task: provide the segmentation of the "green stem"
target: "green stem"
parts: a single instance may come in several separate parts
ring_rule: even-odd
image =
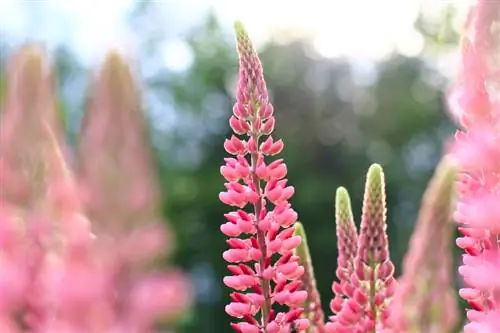
[[[257,239],[262,255],[261,259],[259,260],[260,268],[260,272],[258,272],[260,279],[260,286],[261,286],[264,298],[264,303],[261,310],[262,314],[263,333],[267,333],[267,325],[269,324],[271,305],[270,286],[270,282],[262,277],[262,271],[266,268],[267,248],[265,232],[259,229],[260,216],[262,209],[262,190],[260,181],[255,172],[257,165],[258,157],[258,153],[251,153],[251,179],[260,198],[254,205],[255,220],[255,224],[257,231]],[[257,147],[258,145],[259,135],[252,135],[253,138]]]

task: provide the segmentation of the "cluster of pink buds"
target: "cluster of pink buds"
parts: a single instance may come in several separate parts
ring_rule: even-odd
[[[335,210],[336,220],[336,228],[338,252],[336,274],[338,281],[332,282],[332,289],[334,296],[330,303],[330,309],[334,315],[330,317],[331,324],[326,324],[330,331],[341,330],[343,327],[338,316],[341,312],[344,304],[350,298],[354,297],[355,288],[351,281],[351,276],[354,272],[354,260],[356,256],[358,236],[351,208],[350,198],[346,189],[342,187],[337,190]]]
[[[335,282],[332,286],[335,296],[330,305],[331,309],[334,314],[326,325],[327,333],[373,333],[381,331],[386,325],[389,314],[388,309],[397,282],[393,276],[394,268],[389,256],[386,217],[385,180],[382,168],[375,164],[370,167],[367,175],[360,230],[358,236],[351,211],[348,193],[343,187],[337,191],[337,210],[336,214],[339,257],[337,271],[339,282]]]
[[[229,287],[238,291],[231,294],[231,303],[226,306],[226,312],[231,316],[243,320],[231,325],[238,333],[279,333],[304,332],[308,326],[308,319],[302,318],[303,306],[308,294],[302,288],[301,276],[305,273],[299,258],[293,251],[301,244],[301,237],[294,234],[294,224],[297,219],[297,214],[291,207],[289,200],[294,192],[294,187],[288,186],[286,178],[287,168],[281,158],[270,163],[266,161],[266,156],[278,155],[283,149],[283,142],[279,140],[275,141],[270,135],[274,128],[275,121],[273,108],[269,101],[261,63],[246,32],[240,23],[236,23],[237,47],[240,60],[240,72],[236,103],[229,121],[234,133],[247,136],[248,140],[241,139],[234,135],[224,143],[225,150],[236,157],[225,159],[225,165],[221,167],[221,173],[227,181],[225,185],[227,191],[220,193],[220,199],[223,203],[240,209],[225,215],[227,222],[221,226],[221,231],[230,238],[226,241],[231,249],[224,252],[223,258],[231,264],[228,268],[232,275],[224,278],[224,283]],[[284,313],[275,310],[275,304],[285,305],[290,309]],[[253,208],[252,212],[247,212],[242,209],[248,205]]]

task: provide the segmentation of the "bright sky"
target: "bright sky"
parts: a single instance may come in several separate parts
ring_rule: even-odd
[[[379,59],[395,47],[403,54],[417,55],[423,45],[423,39],[412,27],[422,4],[430,14],[438,13],[440,8],[450,1],[442,0],[310,0],[304,1],[276,0],[156,0],[168,3],[177,16],[186,19],[187,25],[191,24],[211,6],[215,8],[223,24],[229,27],[235,19],[241,19],[257,43],[264,41],[273,32],[292,27],[294,31],[307,34],[312,37],[317,50],[325,56],[339,56],[343,55],[362,60]],[[94,2],[90,0],[0,0],[1,31],[51,42],[69,41],[84,59],[92,59],[100,56],[99,51],[110,45],[120,45],[126,36],[130,36],[122,21],[134,0],[110,0]],[[185,56],[181,47],[172,47],[178,51],[177,62]],[[166,60],[175,63],[175,56],[169,55]],[[459,5],[465,4],[469,0],[454,0]],[[22,8],[36,6],[36,10],[27,11]]]
[[[228,1],[227,11],[229,16],[238,16],[238,11],[253,35],[263,38],[270,29],[276,29],[287,27],[301,28],[310,33],[314,36],[316,46],[319,52],[327,56],[348,55],[352,57],[379,57],[391,49],[393,45],[398,43],[409,52],[421,47],[422,41],[414,32],[412,25],[418,13],[418,0],[349,0],[321,0],[293,1],[281,0],[267,1],[251,1],[255,4],[241,14],[241,6],[238,1],[233,2]]]

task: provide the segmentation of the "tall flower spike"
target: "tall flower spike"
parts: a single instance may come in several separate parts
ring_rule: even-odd
[[[357,252],[357,246],[358,236],[352,212],[350,199],[348,191],[345,188],[341,187],[336,190],[336,202],[335,206],[336,228],[338,253],[336,274],[338,281],[334,281],[332,285],[332,289],[334,296],[330,303],[330,309],[334,315],[330,317],[330,323],[326,324],[330,331],[335,331],[342,326],[342,322],[338,320],[336,314],[340,312],[347,298],[353,297],[354,288],[351,282],[351,276],[354,271],[354,262]]]
[[[89,216],[94,222],[96,228],[101,231],[114,233],[127,231],[145,223],[157,222],[159,216],[160,196],[150,145],[148,129],[145,116],[141,108],[139,92],[136,86],[129,66],[119,54],[113,51],[108,53],[99,71],[96,71],[90,90],[89,102],[83,119],[78,149],[77,170]]]
[[[459,230],[463,236],[457,239],[457,245],[465,251],[462,259],[463,265],[458,269],[467,287],[460,290],[460,296],[470,303],[471,309],[467,311],[468,324],[464,328],[464,333],[487,332],[500,332],[500,326],[500,261],[500,185],[500,63],[499,59],[500,41],[500,1],[477,0],[470,11],[463,40],[462,60],[463,66],[459,79],[453,88],[449,99],[451,112],[458,120],[463,129],[455,134],[455,143],[451,146],[451,154],[456,160],[460,174],[459,179],[459,199],[454,219],[461,224]]]
[[[365,290],[369,297],[368,301],[370,307],[368,311],[369,323],[366,323],[365,328],[373,329],[373,326],[378,327],[387,317],[386,309],[393,295],[395,284],[395,280],[393,276],[394,270],[394,266],[390,259],[389,254],[386,217],[386,210],[385,178],[381,165],[374,164],[369,169],[367,176],[364,198],[362,220],[361,218],[360,234],[358,242],[358,252],[355,262],[355,274],[362,284],[358,290],[359,291]]]
[[[455,188],[456,170],[448,160],[443,160],[439,165],[424,195],[419,215],[414,232],[411,238],[409,248],[404,260],[402,276],[398,280],[398,285],[392,302],[390,306],[390,327],[395,332],[420,333],[452,333],[456,327],[458,318],[458,307],[453,284],[452,240],[454,232],[454,227],[451,221],[451,217],[455,195]]]
[[[0,247],[1,276],[0,287],[1,298],[0,303],[0,331],[15,332],[19,329],[13,317],[24,317],[31,306],[26,296],[31,290],[37,264],[36,259],[41,256],[39,249],[34,243],[30,233],[36,228],[32,221],[42,219],[37,213],[49,189],[48,177],[51,169],[46,158],[59,149],[62,126],[57,116],[53,76],[43,51],[35,46],[28,45],[23,47],[8,60],[6,71],[6,88],[0,111]]]
[[[86,255],[93,242],[89,221],[83,216],[76,183],[58,144],[49,127],[45,126],[48,139],[47,148],[43,151],[48,173],[44,176],[48,185],[47,190],[40,199],[36,209],[30,211],[35,217],[37,233],[32,235],[40,252],[37,258],[36,274],[28,295],[29,305],[26,317],[27,324],[34,332],[55,331],[66,325],[75,327],[87,322],[97,323],[96,319],[98,312],[104,310],[105,296],[110,289],[108,285],[103,284],[104,276],[102,269],[86,259]]]
[[[300,245],[301,237],[294,235],[294,225],[297,219],[297,214],[291,207],[289,200],[294,192],[294,188],[287,185],[286,175],[288,170],[282,159],[268,161],[269,156],[278,155],[283,149],[283,142],[269,137],[274,127],[273,108],[269,101],[261,63],[244,28],[240,22],[235,22],[235,29],[240,66],[240,71],[236,102],[229,123],[235,134],[224,143],[225,150],[235,157],[225,158],[225,165],[221,167],[221,173],[227,181],[225,185],[227,191],[220,193],[219,197],[222,202],[238,209],[225,215],[227,222],[221,226],[221,232],[230,237],[227,242],[230,248],[223,255],[224,259],[232,264],[227,267],[232,275],[225,277],[224,282],[227,286],[238,291],[231,294],[232,302],[226,306],[226,312],[231,316],[243,320],[231,325],[238,333],[268,333],[297,331],[302,333],[308,326],[308,320],[301,317],[303,304],[307,297],[307,292],[301,289],[301,278],[305,270],[300,264],[300,258],[292,252]],[[287,305],[287,311],[277,313],[274,308],[275,304]],[[247,206],[251,206],[251,212],[247,212],[242,209]],[[245,137],[241,139],[235,135],[241,135]]]
[[[317,289],[315,276],[306,236],[306,235],[303,225],[298,221],[295,226],[295,235],[301,237],[301,244],[293,251],[300,259],[301,264],[304,266],[305,272],[302,278],[303,288],[307,291],[308,296],[304,304],[304,310],[303,317],[308,318],[310,323],[310,326],[307,333],[325,333],[324,314],[322,308],[320,295]]]
[[[342,308],[336,317],[336,321],[329,332],[375,332],[382,327],[388,316],[387,307],[392,297],[396,281],[393,277],[394,267],[389,257],[388,243],[386,229],[386,219],[385,186],[384,175],[380,165],[374,164],[368,170],[364,196],[363,210],[359,235],[357,253],[354,262],[354,271],[351,275],[350,283],[354,289],[350,298],[342,304]]]
[[[28,45],[22,48],[9,59],[7,64],[6,91],[0,113],[0,181],[2,188],[0,195],[4,200],[24,209],[33,206],[39,197],[44,194],[47,185],[44,181],[44,175],[47,169],[42,156],[49,140],[46,134],[46,125],[50,128],[56,138],[60,139],[62,132],[62,125],[56,111],[56,100],[53,77],[46,58],[42,50],[35,46]]]
[[[116,294],[114,307],[122,312],[125,326],[137,331],[146,331],[152,329],[155,320],[167,317],[174,319],[189,307],[192,300],[191,285],[187,277],[176,270],[161,272],[144,272],[144,267],[149,265],[157,256],[172,248],[173,237],[166,223],[161,222],[160,207],[160,195],[149,140],[145,116],[142,111],[139,94],[129,65],[117,52],[112,51],[107,54],[101,67],[96,73],[91,86],[88,107],[83,121],[79,145],[77,164],[79,181],[83,190],[86,212],[93,223],[98,245],[103,248],[113,257],[115,290]]]
[[[78,144],[77,173],[80,186],[82,190],[86,213],[93,222],[93,229],[103,237],[109,236],[110,242],[116,237],[116,246],[121,248],[124,257],[138,264],[147,263],[156,256],[172,250],[174,239],[167,223],[162,223],[160,212],[160,190],[158,186],[156,170],[153,161],[145,115],[142,111],[139,93],[129,66],[115,50],[107,54],[101,67],[95,74],[90,89],[89,103],[82,124],[81,133]]]

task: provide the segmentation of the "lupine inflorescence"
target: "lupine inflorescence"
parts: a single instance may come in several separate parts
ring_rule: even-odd
[[[308,320],[301,317],[303,304],[307,297],[307,292],[301,289],[301,278],[304,273],[304,269],[294,251],[301,243],[301,237],[294,234],[294,225],[297,219],[297,213],[293,210],[289,201],[294,192],[294,188],[288,185],[286,180],[287,168],[282,158],[269,162],[269,157],[279,154],[283,148],[283,142],[272,138],[275,121],[273,107],[269,100],[261,63],[245,31],[240,23],[236,23],[237,47],[240,60],[240,69],[236,103],[229,122],[235,134],[246,138],[239,138],[234,135],[224,143],[225,150],[233,156],[225,159],[225,165],[221,167],[221,173],[227,181],[225,185],[227,191],[220,194],[221,201],[238,209],[225,215],[227,222],[221,226],[222,232],[229,237],[227,241],[230,249],[224,252],[223,258],[231,264],[227,267],[232,275],[225,277],[223,282],[229,287],[238,291],[231,293],[231,303],[226,306],[226,312],[231,316],[244,319],[231,325],[239,332],[245,333],[276,332],[290,332],[294,329],[303,332],[308,326]],[[275,310],[275,303],[288,306],[288,310],[280,312]],[[250,213],[242,209],[248,205],[251,209]]]
[[[460,172],[459,200],[455,218],[461,225],[459,229],[463,236],[457,239],[457,243],[465,252],[459,272],[463,277],[467,287],[460,290],[460,296],[466,300],[472,308],[467,313],[469,322],[464,329],[465,333],[500,332],[500,141],[500,2],[482,0],[477,2],[470,12],[462,44],[463,48],[462,69],[459,80],[452,90],[450,101],[451,110],[457,119],[462,129],[456,133],[456,141],[452,146],[451,153],[456,159]]]

